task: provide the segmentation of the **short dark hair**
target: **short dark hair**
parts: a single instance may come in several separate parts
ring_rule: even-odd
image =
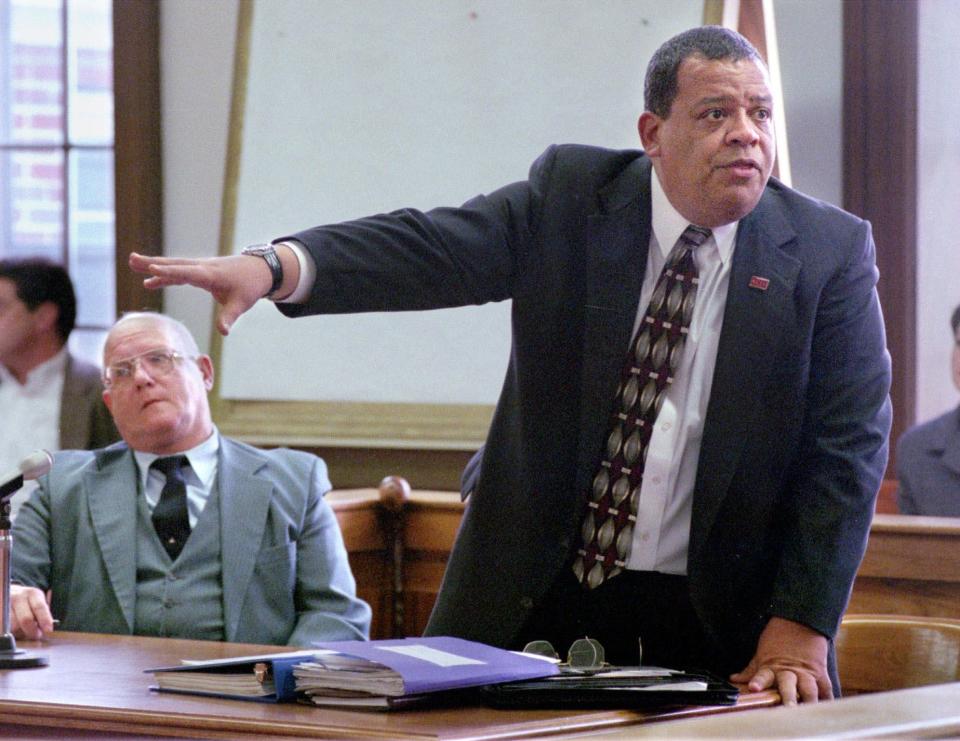
[[[677,93],[678,70],[684,60],[692,56],[701,56],[708,60],[725,60],[738,61],[750,58],[765,67],[765,63],[756,48],[744,37],[735,31],[721,26],[701,26],[683,32],[666,41],[653,55],[646,70],[644,90],[644,101],[645,109],[664,119],[669,117],[671,107]]]
[[[957,306],[952,315],[951,320],[951,325],[953,332],[955,336],[960,325],[960,306]]]
[[[17,296],[32,312],[43,303],[50,302],[58,307],[57,331],[62,341],[66,342],[75,325],[76,319],[76,297],[70,277],[62,266],[41,258],[0,259],[0,278],[10,279],[15,285]]]

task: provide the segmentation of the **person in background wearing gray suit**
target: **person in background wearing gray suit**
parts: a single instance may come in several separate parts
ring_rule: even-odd
[[[305,646],[316,640],[365,639],[369,634],[370,608],[355,596],[355,584],[338,524],[324,496],[331,487],[323,460],[308,453],[283,449],[263,451],[220,435],[213,425],[207,395],[215,380],[212,362],[181,323],[158,314],[138,313],[123,316],[109,332],[104,349],[104,399],[124,440],[97,451],[67,451],[55,454],[53,467],[23,506],[13,528],[11,626],[15,635],[33,640],[54,630],[53,618],[66,630]]]
[[[901,436],[897,450],[897,473],[899,484],[896,500],[901,513],[914,515],[960,517],[960,406],[934,419],[910,429]],[[951,359],[952,380],[960,391],[960,305],[952,313],[951,322],[953,347]]]
[[[130,267],[150,274],[148,288],[185,283],[207,289],[220,304],[220,331],[266,295],[290,316],[343,312],[427,309],[512,299],[512,344],[507,374],[485,445],[468,465],[461,486],[469,501],[426,632],[516,648],[533,639],[549,639],[561,653],[584,635],[599,640],[612,664],[636,663],[641,639],[644,663],[712,669],[756,691],[776,686],[785,704],[831,698],[839,689],[833,643],[865,545],[888,450],[890,365],[876,290],[875,252],[869,223],[795,191],[773,178],[776,116],[766,64],[746,39],[727,29],[707,25],[678,34],[658,48],[646,70],[645,109],[637,124],[644,151],[553,145],[531,166],[529,177],[453,208],[407,209],[302,231],[240,255],[200,260],[131,256]]]
[[[74,288],[64,267],[42,259],[0,259],[0,407],[3,411],[3,423],[0,427],[0,470],[14,470],[18,462],[37,449],[93,449],[117,441],[119,436],[101,397],[100,369],[70,353],[66,344],[75,324],[77,309]],[[35,485],[30,482],[11,498],[11,518],[15,515]]]

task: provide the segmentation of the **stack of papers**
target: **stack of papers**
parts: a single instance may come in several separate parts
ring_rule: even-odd
[[[508,651],[483,644],[451,637],[427,637],[389,640],[325,642],[314,644],[325,651],[294,666],[293,671],[297,693],[303,693],[318,705],[349,707],[398,707],[429,699],[437,694],[496,683],[552,676],[560,671],[555,662],[540,657]]]
[[[163,691],[265,701],[295,701],[295,689],[292,672],[293,667],[299,662],[312,659],[321,652],[310,650],[245,656],[236,658],[199,661],[184,660],[179,666],[154,668],[145,671],[154,673],[156,684],[152,689]]]

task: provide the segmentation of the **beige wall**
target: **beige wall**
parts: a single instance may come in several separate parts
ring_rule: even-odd
[[[161,6],[161,56],[163,93],[164,237],[166,254],[188,256],[217,254],[237,12],[237,0],[166,0]],[[795,186],[813,195],[836,203],[840,197],[840,87],[841,83],[840,0],[778,0],[775,4]],[[166,310],[186,323],[194,332],[205,349],[211,332],[211,303],[205,295],[186,289],[171,289],[166,296]],[[685,0],[698,8],[701,0]],[[809,49],[817,47],[818,53],[811,56]]]
[[[236,36],[237,0],[165,0],[161,5],[161,61],[165,254],[176,256],[213,255],[217,253],[232,83],[234,46]],[[195,290],[177,288],[168,290],[165,299],[165,310],[191,328],[203,351],[207,351],[212,324],[211,303],[207,296]]]
[[[918,4],[919,44],[918,84],[920,104],[918,114],[917,221],[918,225],[917,390],[917,421],[923,421],[956,406],[959,394],[951,383],[949,365],[952,345],[949,324],[950,314],[960,302],[960,119],[960,99],[955,92],[960,74],[960,4],[954,0],[924,0]],[[914,110],[898,101],[890,101],[893,115],[914,115]]]

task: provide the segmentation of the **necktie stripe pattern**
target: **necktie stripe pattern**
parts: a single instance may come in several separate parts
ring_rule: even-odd
[[[581,544],[572,568],[578,579],[587,588],[592,589],[620,573],[627,561],[632,540],[646,455],[654,424],[667,390],[679,366],[695,303],[698,281],[693,251],[710,237],[710,230],[691,225],[686,229],[669,255],[656,284],[649,305],[625,362],[617,392],[602,460],[594,478],[581,526]]]
[[[182,470],[183,466],[190,465],[186,456],[171,456],[155,460],[150,466],[163,473],[166,479],[158,502],[152,514],[153,525],[164,547],[171,559],[176,560],[190,534],[190,527],[187,507],[186,486]]]

